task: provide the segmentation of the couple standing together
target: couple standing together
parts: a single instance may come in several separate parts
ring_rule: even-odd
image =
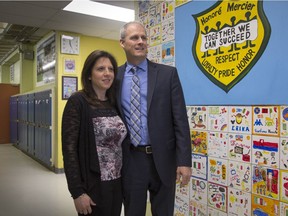
[[[125,216],[145,216],[148,190],[151,204],[152,216],[172,216],[174,208],[175,181],[180,180],[183,185],[189,183],[191,172],[191,149],[189,128],[184,98],[176,68],[151,62],[146,58],[147,52],[147,36],[144,26],[137,22],[131,22],[124,25],[120,32],[120,44],[126,54],[127,62],[117,69],[117,62],[112,55],[104,51],[94,51],[87,58],[84,64],[81,76],[83,89],[70,97],[64,110],[62,122],[62,146],[65,172],[69,190],[73,198],[78,215],[113,216],[119,216],[121,212],[122,200],[124,203]]]

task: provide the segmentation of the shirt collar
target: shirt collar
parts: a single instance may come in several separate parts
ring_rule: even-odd
[[[147,71],[147,67],[148,63],[146,58],[144,61],[143,61],[138,65],[136,65],[137,67],[141,69],[141,70],[146,72]],[[133,65],[128,62],[127,61],[126,71],[130,71],[132,67],[136,66],[134,65]]]

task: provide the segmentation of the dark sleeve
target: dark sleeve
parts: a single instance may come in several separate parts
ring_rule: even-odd
[[[171,83],[171,98],[173,118],[173,122],[174,126],[176,141],[176,160],[177,166],[187,166],[191,167],[191,145],[190,132],[185,102],[182,88],[178,75],[176,67],[175,69],[172,76]]]
[[[71,194],[74,199],[78,197],[85,192],[81,178],[81,174],[79,162],[79,147],[78,149],[79,141],[79,137],[81,118],[81,111],[80,104],[79,100],[75,100],[75,97],[70,97],[65,107],[62,118],[62,148],[64,164],[64,168],[69,190]]]

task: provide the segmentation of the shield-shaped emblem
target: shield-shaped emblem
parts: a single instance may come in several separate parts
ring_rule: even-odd
[[[263,2],[256,0],[226,0],[219,1],[207,10],[193,16],[196,22],[196,32],[193,43],[192,50],[194,58],[198,66],[205,75],[215,84],[227,92],[236,84],[245,77],[258,60],[264,51],[269,40],[271,31],[270,25],[263,10]]]

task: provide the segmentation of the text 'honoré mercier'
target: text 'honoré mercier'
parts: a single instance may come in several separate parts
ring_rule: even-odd
[[[228,3],[227,10],[227,12],[233,12],[239,10],[252,10],[254,6],[256,6],[255,4],[247,2],[245,3],[236,3],[232,2],[234,3]],[[222,13],[222,8],[221,6],[218,10],[213,12],[206,17],[202,17],[201,20],[202,25],[203,25],[210,20],[216,17]]]

